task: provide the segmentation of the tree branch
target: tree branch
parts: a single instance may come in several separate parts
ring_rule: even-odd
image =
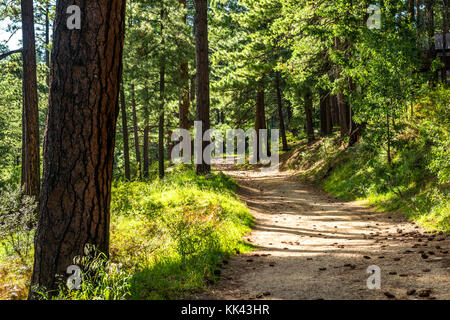
[[[0,55],[0,60],[2,60],[6,58],[11,55],[18,53],[21,53],[22,51],[22,49],[19,49],[11,51],[1,54]]]

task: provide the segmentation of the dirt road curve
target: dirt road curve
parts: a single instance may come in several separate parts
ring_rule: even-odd
[[[193,299],[450,299],[450,238],[443,235],[430,235],[401,216],[375,212],[360,204],[342,202],[314,187],[298,182],[287,173],[261,173],[257,171],[240,171],[232,167],[222,167],[221,170],[235,178],[239,182],[241,199],[245,201],[256,219],[255,229],[245,240],[256,247],[256,251],[234,257],[224,265],[219,282],[204,293],[195,295]],[[367,268],[372,265],[381,267],[381,290],[368,290],[367,285]]]

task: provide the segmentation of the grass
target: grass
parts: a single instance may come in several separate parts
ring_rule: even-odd
[[[88,264],[90,269],[95,265],[95,272],[88,272],[82,284],[82,290],[69,290],[62,288],[55,299],[181,299],[195,292],[203,290],[207,285],[216,281],[222,263],[234,254],[253,249],[242,241],[242,237],[250,231],[253,223],[253,218],[245,204],[241,202],[235,192],[237,185],[235,181],[223,174],[216,174],[206,177],[198,177],[190,167],[179,166],[168,172],[164,180],[126,182],[118,181],[113,182],[111,209],[111,237],[110,260],[106,261],[100,255],[94,255]],[[28,264],[21,263],[12,253],[7,254],[1,244],[0,271],[1,276],[0,287],[1,299],[26,298],[31,269],[31,255]],[[19,293],[11,296],[11,289],[14,285]]]

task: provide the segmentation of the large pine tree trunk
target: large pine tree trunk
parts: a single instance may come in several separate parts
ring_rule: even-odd
[[[24,187],[25,194],[39,198],[40,184],[40,162],[39,139],[39,125],[38,102],[37,86],[36,63],[35,35],[33,6],[33,0],[21,0],[23,48],[22,56],[23,60],[23,117],[22,122],[23,126],[22,130],[23,134],[22,141],[22,183]]]
[[[74,257],[82,255],[86,244],[94,245],[99,250],[108,255],[109,247],[110,203],[116,125],[119,109],[119,93],[122,69],[122,57],[124,37],[125,0],[89,0],[79,1],[83,22],[81,30],[69,30],[66,25],[67,21],[66,9],[73,1],[61,0],[57,2],[51,65],[51,84],[47,124],[44,146],[44,169],[38,226],[35,239],[35,260],[31,283],[51,290],[57,287],[56,275],[66,276],[67,267],[72,265]],[[30,290],[30,298],[36,297]]]
[[[133,128],[134,132],[134,139],[135,147],[136,159],[138,167],[137,168],[138,172],[137,173],[138,178],[140,179],[142,178],[141,161],[141,156],[139,138],[139,131],[137,119],[136,101],[135,96],[135,86],[134,81],[131,85],[131,92],[132,96],[131,100],[132,104]]]
[[[126,104],[125,100],[125,96],[124,87],[122,83],[120,94],[121,109],[122,121],[123,140],[124,154],[125,179],[130,182],[131,178],[130,169],[129,144],[128,128],[127,119]]]
[[[276,72],[275,77],[275,82],[277,98],[278,113],[280,130],[281,135],[282,139],[283,150],[286,151],[289,149],[286,136],[285,124],[283,115],[282,98],[280,85],[280,81],[279,72]]]
[[[207,0],[195,0],[195,18],[194,18],[196,50],[196,67],[197,71],[196,75],[197,83],[197,101],[196,120],[202,122],[202,136],[210,127],[210,91],[209,68],[208,45],[207,9]],[[211,169],[209,164],[205,163],[204,158],[201,164],[196,164],[196,173],[200,175],[209,173]],[[202,153],[209,143],[207,142],[202,142]]]

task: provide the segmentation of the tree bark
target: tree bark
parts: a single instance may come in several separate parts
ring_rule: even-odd
[[[137,175],[140,180],[142,178],[141,161],[141,157],[139,139],[139,135],[138,133],[139,131],[137,119],[136,103],[135,94],[135,84],[133,83],[131,84],[131,88],[132,100],[131,98],[132,106],[133,125],[134,133],[134,138],[135,146],[136,160],[138,165],[137,169],[138,171]]]
[[[124,151],[124,159],[125,179],[128,181],[132,180],[131,179],[130,168],[129,145],[129,137],[127,119],[126,104],[125,99],[125,95],[124,86],[122,82],[120,93],[121,110],[122,118],[123,143]]]
[[[23,48],[22,58],[23,62],[23,108],[22,121],[23,125],[22,148],[22,182],[25,194],[33,196],[38,200],[40,189],[40,154],[39,131],[39,120],[38,103],[37,84],[36,61],[35,35],[33,0],[21,0]]]
[[[304,97],[304,104],[306,119],[306,131],[307,135],[308,143],[310,143],[314,142],[315,138],[314,133],[314,127],[312,111],[313,105],[313,98],[311,90],[309,88],[305,90]]]
[[[65,277],[68,266],[72,265],[74,257],[82,255],[86,244],[91,244],[108,256],[109,244],[110,204],[116,125],[119,109],[119,93],[122,70],[122,58],[124,38],[125,0],[90,0],[78,1],[82,12],[83,24],[81,30],[69,30],[66,25],[67,18],[66,9],[73,1],[61,0],[57,2],[51,65],[51,81],[46,133],[44,144],[44,169],[38,226],[35,239],[35,258],[31,283],[30,298],[36,298],[33,289],[37,286],[53,291],[58,285],[56,274]]]
[[[210,127],[210,91],[209,68],[208,45],[207,7],[207,0],[195,0],[195,16],[194,21],[196,49],[196,68],[197,72],[196,76],[197,84],[197,101],[196,120],[202,122],[202,136]],[[209,164],[206,164],[202,156],[202,163],[196,165],[196,173],[199,175],[209,173],[211,169]],[[202,153],[208,145],[208,142],[202,142]]]

